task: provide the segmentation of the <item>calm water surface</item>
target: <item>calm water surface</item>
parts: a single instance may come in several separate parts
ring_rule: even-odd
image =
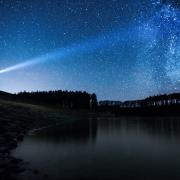
[[[49,179],[55,180],[66,179],[103,179],[142,180],[157,180],[161,179],[166,180],[180,180],[180,119],[171,117],[167,118],[137,118],[127,118],[123,117],[119,118],[111,117],[88,117],[67,125],[53,127],[39,131],[36,133],[26,136],[24,140],[14,152],[14,156],[21,158],[26,162],[28,162],[27,166],[28,170],[22,174],[22,179]]]

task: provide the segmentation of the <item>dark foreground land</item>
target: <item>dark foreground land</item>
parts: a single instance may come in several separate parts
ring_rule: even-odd
[[[7,180],[16,179],[18,173],[23,171],[23,161],[15,158],[11,156],[11,151],[17,147],[18,142],[23,140],[24,135],[30,130],[34,130],[40,128],[63,123],[69,120],[67,116],[62,116],[62,112],[55,110],[57,109],[52,109],[36,105],[32,105],[23,103],[17,103],[9,101],[0,100],[0,180]]]

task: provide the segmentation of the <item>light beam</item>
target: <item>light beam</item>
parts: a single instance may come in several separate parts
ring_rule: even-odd
[[[128,32],[127,28],[125,29],[119,29],[117,32],[117,30],[110,33],[105,33],[105,34],[98,37],[89,39],[85,41],[79,43],[75,43],[70,46],[65,47],[38,57],[37,57],[27,60],[26,61],[0,70],[0,74],[1,74],[17,70],[27,67],[42,63],[48,62],[51,60],[58,60],[70,57],[71,56],[80,55],[84,54],[91,53],[99,49],[113,46],[119,44],[123,44],[126,40],[128,37]],[[133,30],[137,32],[137,28],[135,28],[132,30],[133,29],[129,27],[129,29],[132,33]]]

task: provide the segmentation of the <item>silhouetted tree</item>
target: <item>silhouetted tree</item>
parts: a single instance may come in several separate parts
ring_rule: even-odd
[[[94,92],[91,96],[91,107],[94,111],[97,107],[97,103],[98,105],[97,98],[96,94],[94,94]]]

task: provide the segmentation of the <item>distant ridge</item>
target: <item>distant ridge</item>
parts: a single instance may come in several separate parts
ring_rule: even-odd
[[[0,91],[0,99],[7,99],[15,97],[15,94],[12,94],[4,91]]]

